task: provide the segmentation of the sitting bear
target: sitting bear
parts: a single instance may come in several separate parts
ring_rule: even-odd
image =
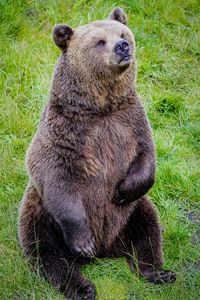
[[[44,109],[38,129],[27,154],[27,166],[30,179],[21,204],[19,220],[19,237],[24,253],[33,265],[38,266],[44,277],[65,296],[77,300],[81,299],[94,300],[96,294],[94,285],[81,274],[81,266],[92,261],[94,257],[104,258],[119,257],[126,257],[131,269],[137,269],[140,275],[154,283],[169,283],[175,281],[175,272],[162,269],[163,261],[161,231],[156,209],[145,195],[154,183],[155,167],[155,151],[150,127],[145,111],[137,94],[135,85],[136,71],[134,36],[127,26],[127,17],[121,8],[115,8],[107,19],[95,22],[73,29],[66,25],[56,25],[52,34],[55,43],[61,50],[61,55],[56,65],[49,102]],[[135,262],[134,256],[139,259]]]

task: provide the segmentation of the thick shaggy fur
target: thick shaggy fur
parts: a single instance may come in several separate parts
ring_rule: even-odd
[[[97,21],[74,30],[64,24],[56,26],[53,34],[55,43],[63,50],[55,71],[50,100],[43,113],[39,127],[27,154],[27,163],[30,179],[21,204],[19,224],[19,237],[24,252],[33,264],[39,263],[42,274],[58,289],[65,295],[73,299],[95,299],[95,287],[81,275],[80,266],[89,262],[94,257],[126,257],[131,267],[139,267],[139,273],[155,283],[170,282],[176,280],[173,272],[161,270],[163,259],[161,241],[161,233],[156,210],[151,202],[145,195],[154,182],[155,168],[155,153],[149,124],[144,110],[135,90],[135,56],[134,37],[126,25],[126,17],[121,9],[115,9],[107,21]],[[121,37],[129,42],[131,58],[127,63],[120,63],[112,48]],[[138,259],[137,266],[133,258],[133,250]]]

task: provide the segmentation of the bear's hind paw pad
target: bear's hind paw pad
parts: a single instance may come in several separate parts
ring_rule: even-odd
[[[92,285],[88,285],[83,287],[82,287],[80,292],[79,293],[80,295],[75,299],[78,300],[95,300],[96,291],[94,287]]]
[[[164,284],[171,283],[175,282],[176,278],[176,273],[170,270],[161,270],[163,269],[156,271],[151,274],[147,277],[148,281],[155,284]]]

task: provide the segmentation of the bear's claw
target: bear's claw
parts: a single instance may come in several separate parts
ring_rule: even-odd
[[[85,240],[79,241],[74,242],[73,248],[76,253],[80,254],[85,257],[93,257],[95,254],[95,241],[94,236],[93,238]]]

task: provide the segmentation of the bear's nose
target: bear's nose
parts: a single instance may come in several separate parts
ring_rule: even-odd
[[[129,54],[130,46],[130,44],[125,40],[123,39],[121,40],[115,44],[114,50],[116,54],[121,55],[119,56],[124,56]]]

